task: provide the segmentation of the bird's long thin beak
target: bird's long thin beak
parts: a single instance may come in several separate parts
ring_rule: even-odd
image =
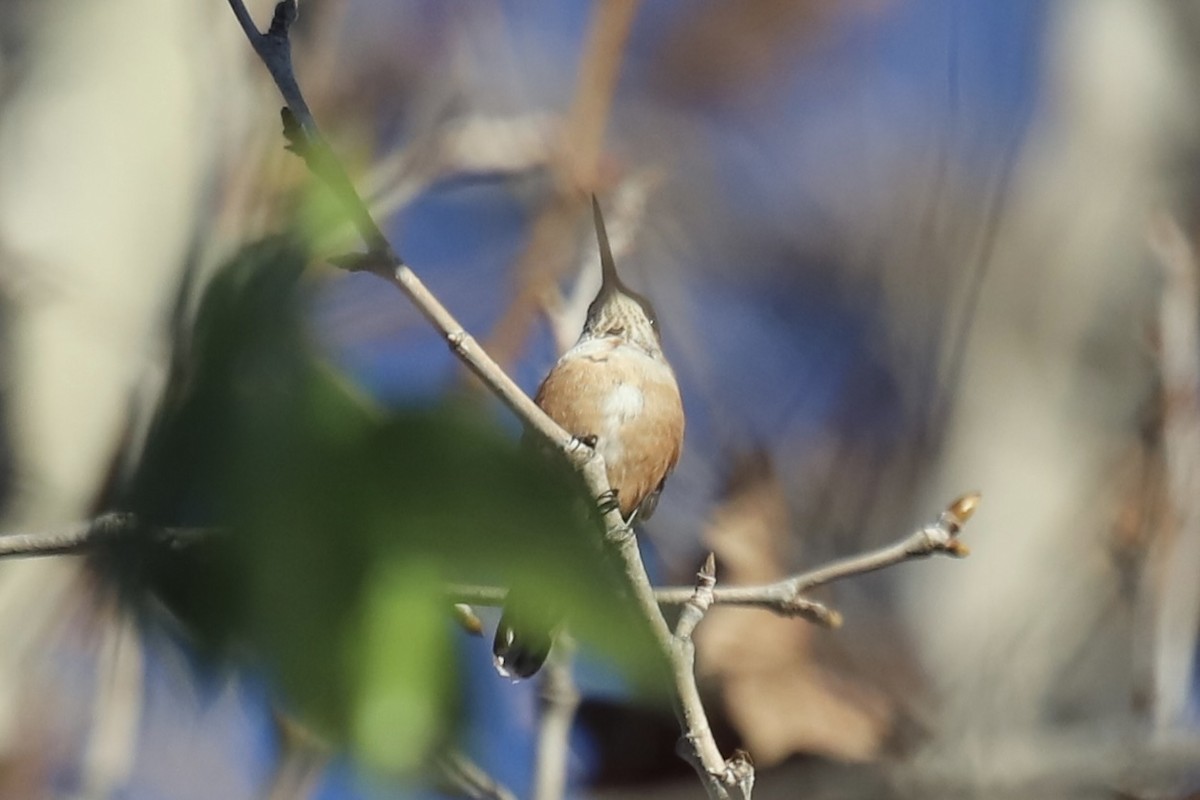
[[[615,290],[624,288],[617,274],[615,264],[602,214],[597,198],[593,194],[592,203],[594,220],[598,241],[602,270],[602,289]]]

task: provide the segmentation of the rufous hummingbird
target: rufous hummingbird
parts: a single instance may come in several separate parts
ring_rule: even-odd
[[[685,427],[684,411],[675,375],[663,352],[657,317],[649,301],[626,286],[617,273],[599,204],[593,196],[592,205],[602,270],[602,286],[590,306],[580,338],[556,363],[538,389],[534,401],[567,431],[602,455],[616,506],[628,524],[648,519],[654,512],[662,487],[679,459]],[[536,672],[548,657],[553,638],[553,632],[532,630],[514,620],[511,605],[501,618],[493,646],[496,669],[507,678],[527,678]]]

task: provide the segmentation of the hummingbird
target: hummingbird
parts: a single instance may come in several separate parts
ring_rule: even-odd
[[[602,271],[602,285],[589,307],[580,338],[554,365],[535,394],[535,403],[576,439],[595,449],[603,458],[613,495],[610,499],[628,525],[651,518],[661,493],[681,454],[685,423],[683,405],[675,375],[664,354],[657,317],[650,302],[624,284],[617,273],[600,207],[593,195],[592,208]],[[521,627],[511,604],[503,613],[493,644],[494,663],[501,676],[524,679],[536,673],[549,655],[554,632]]]

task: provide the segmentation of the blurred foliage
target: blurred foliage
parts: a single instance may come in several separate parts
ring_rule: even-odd
[[[447,403],[444,407],[387,413],[370,406],[313,353],[301,321],[306,299],[302,273],[310,258],[299,237],[281,236],[246,247],[208,285],[189,331],[180,333],[167,396],[137,468],[117,504],[144,519],[148,533],[106,554],[104,567],[137,605],[152,591],[197,637],[210,654],[262,663],[278,680],[287,702],[316,729],[346,743],[375,766],[402,773],[421,764],[429,750],[453,732],[457,698],[453,644],[456,627],[442,586],[450,580],[536,587],[536,608],[548,626],[566,617],[576,638],[612,656],[641,687],[660,672],[651,635],[622,588],[624,578],[603,548],[599,521],[573,470],[497,429],[479,407]],[[183,548],[162,545],[152,530],[179,525],[215,526],[221,532]]]

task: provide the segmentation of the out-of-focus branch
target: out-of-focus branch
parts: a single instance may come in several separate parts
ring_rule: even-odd
[[[264,800],[287,800],[311,795],[333,756],[328,744],[301,722],[276,708],[274,718],[281,751],[268,786],[262,796]]]
[[[563,160],[558,172],[558,179],[567,184],[566,188],[588,194],[595,187],[607,124],[618,79],[626,41],[639,5],[639,0],[607,0],[595,4],[582,59],[573,103],[569,113],[562,145]]]
[[[528,244],[520,257],[515,272],[519,286],[513,300],[493,329],[487,348],[501,365],[509,363],[519,351],[545,292],[552,287],[568,257],[569,248],[574,240],[571,232],[588,195],[598,190],[604,136],[629,32],[638,7],[638,0],[606,0],[594,4],[578,75],[574,99],[565,121],[554,164],[555,190],[533,225]]]
[[[1158,585],[1150,588],[1156,594],[1154,662],[1154,716],[1160,729],[1186,723],[1195,669],[1195,644],[1200,615],[1200,586],[1195,577],[1200,564],[1200,328],[1200,310],[1197,306],[1197,274],[1199,267],[1192,242],[1173,216],[1164,211],[1154,221],[1148,240],[1162,267],[1164,279],[1159,312],[1160,360],[1163,400],[1163,442],[1172,535],[1158,538],[1153,566],[1160,571]]]
[[[534,800],[558,800],[564,796],[567,780],[567,766],[569,754],[569,733],[581,698],[572,676],[574,646],[568,633],[559,633],[542,674],[540,690],[540,713],[535,774]]]
[[[0,558],[9,558],[83,554],[135,535],[146,536],[149,542],[174,547],[183,547],[211,536],[220,529],[206,528],[142,528],[134,514],[121,512],[108,512],[87,521],[75,523],[61,528],[32,532],[17,532],[0,535]]]
[[[499,783],[474,762],[459,752],[453,752],[438,759],[437,766],[444,777],[454,788],[474,800],[516,800],[516,796],[506,787]]]
[[[424,190],[443,177],[477,174],[512,175],[523,173],[545,165],[552,158],[551,142],[560,136],[561,119],[542,112],[505,117],[473,116],[446,123],[424,139],[405,147],[377,164],[366,179],[369,189],[365,192],[375,216],[383,218],[406,206]]]
[[[83,758],[80,795],[96,797],[110,796],[129,783],[137,758],[141,719],[145,704],[146,660],[145,646],[132,620],[125,618],[102,630],[100,637],[100,657],[96,695],[93,701],[91,723]],[[116,619],[120,610],[109,602],[105,613]]]

